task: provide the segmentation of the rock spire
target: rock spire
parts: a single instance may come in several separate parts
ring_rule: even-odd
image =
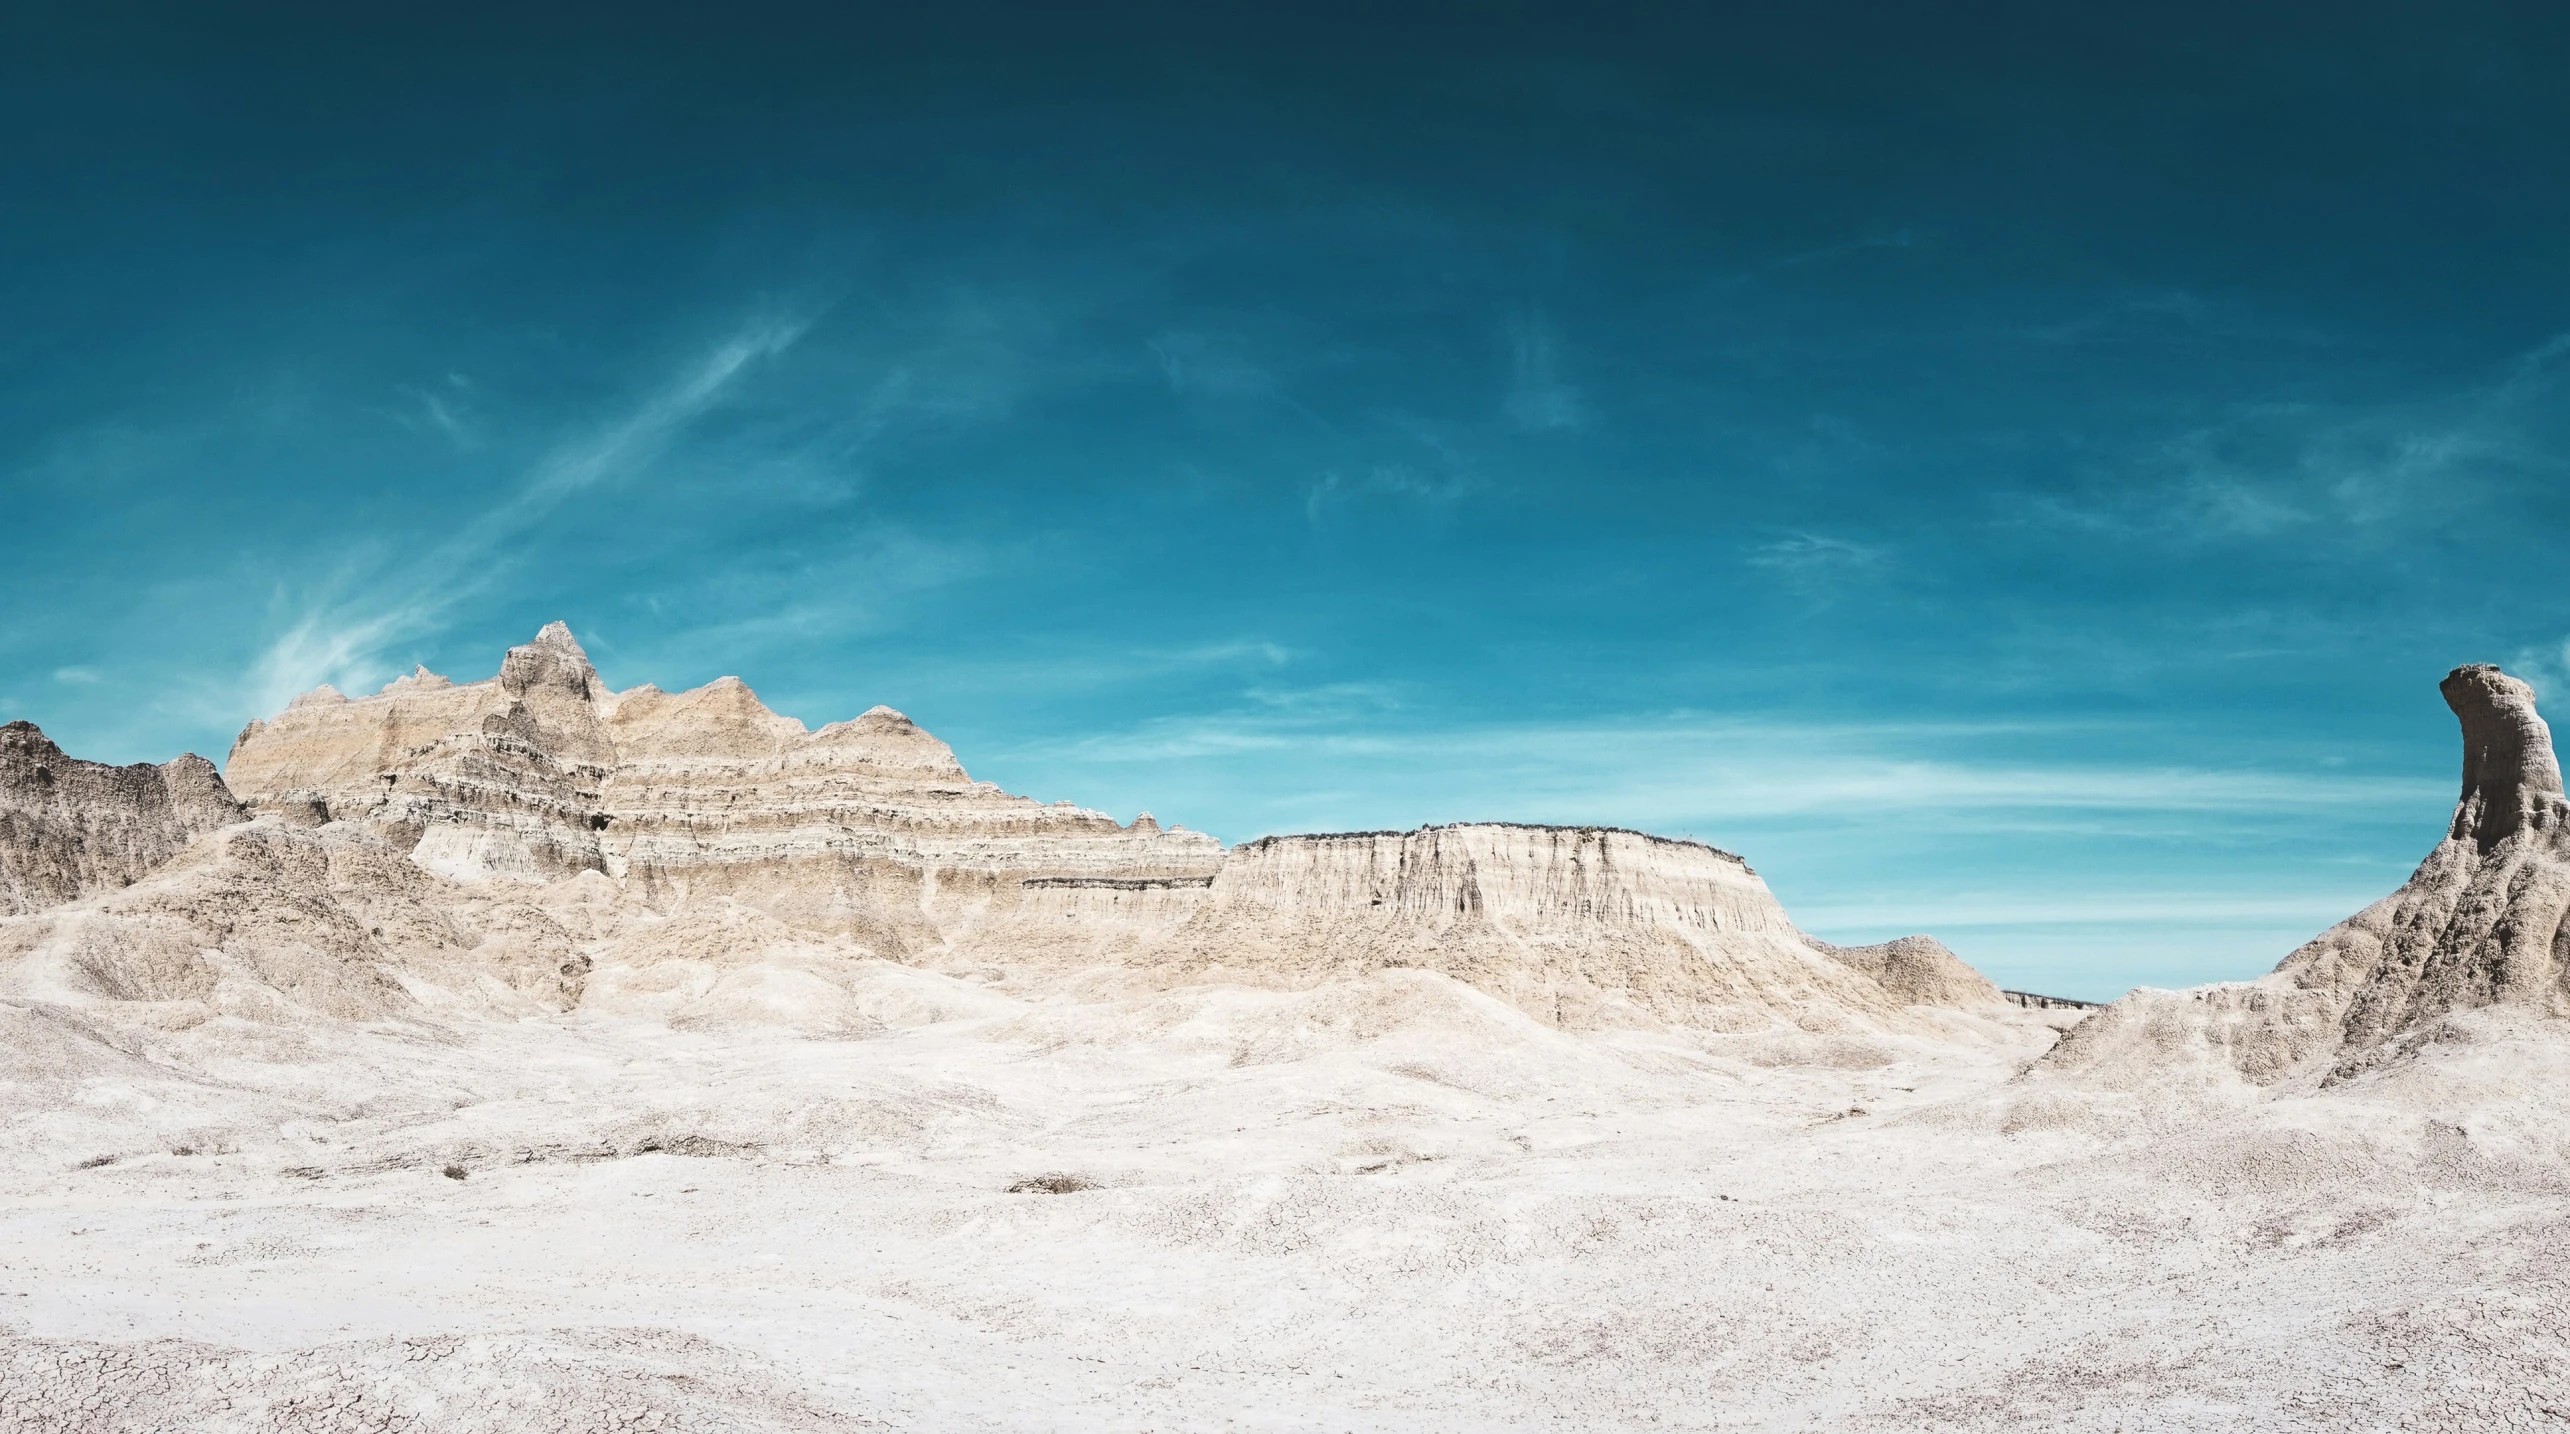
[[[2459,725],[2463,750],[2461,791],[2446,835],[2398,890],[2308,942],[2261,980],[2178,992],[2138,990],[2082,1025],[2046,1060],[2054,1068],[2074,1071],[2125,1063],[2139,1071],[2162,1059],[2171,1044],[2195,1046],[2262,1085],[2306,1073],[2342,1080],[2397,1059],[2436,1034],[2441,1019],[2457,1012],[2502,1008],[2533,1014],[2570,1014],[2570,808],[2548,728],[2527,685],[2490,664],[2454,668],[2439,686]]]

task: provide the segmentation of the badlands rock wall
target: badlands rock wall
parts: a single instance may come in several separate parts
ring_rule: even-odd
[[[1557,1025],[1580,1028],[1667,1020],[1719,1028],[1752,1028],[1782,1020],[1822,1031],[1895,1018],[1908,1005],[1989,1006],[2000,1001],[1996,989],[1924,937],[1877,948],[1833,948],[1800,934],[1758,876],[1738,856],[1696,843],[1606,828],[1465,824],[1408,831],[1272,837],[1235,847],[1209,882],[1029,882],[1024,944],[1045,944],[1084,959],[1113,958],[1165,980],[1232,980],[1303,986],[1395,968],[1429,969],[1462,980]]]
[[[33,914],[0,919],[0,999],[70,1004],[107,1000],[141,1008],[157,1023],[184,1028],[218,1015],[287,1022],[306,1012],[360,1021],[417,1010],[422,1000],[514,1014],[577,1004],[588,963],[572,931],[530,902],[488,899],[427,873],[361,830],[345,826],[307,828],[261,819],[216,831],[132,886]]]
[[[551,880],[591,870],[613,877],[639,901],[660,906],[724,895],[806,928],[850,935],[893,957],[920,954],[944,944],[950,932],[1016,908],[1028,877],[1136,879],[1210,876],[1221,848],[1205,835],[1017,797],[970,778],[945,745],[887,707],[815,731],[770,711],[735,677],[675,695],[650,686],[610,693],[567,628],[557,622],[508,655],[495,679],[461,685],[422,671],[361,699],[321,690],[241,734],[226,769],[249,804],[292,821],[356,823],[409,853],[418,866],[458,881]]]
[[[40,835],[19,852],[87,851],[89,863],[45,888],[46,912],[0,922],[7,991],[38,998],[153,1003],[175,1021],[303,1007],[352,1018],[457,1000],[500,1011],[594,1003],[694,1020],[806,1016],[869,955],[975,971],[985,979],[1092,973],[1149,987],[1219,981],[1305,988],[1394,968],[1441,972],[1563,1027],[1673,1022],[1734,1030],[1788,1024],[1821,1031],[1904,1025],[1920,1007],[1996,1008],[1996,989],[1925,938],[1844,950],[1803,936],[1740,858],[1699,844],[1616,830],[1487,824],[1257,840],[1227,854],[1209,836],[1013,796],[970,778],[949,748],[888,707],[810,731],[729,677],[690,692],[608,691],[567,628],[552,624],[481,682],[456,683],[422,670],[357,699],[322,689],[244,730],[230,757],[230,780],[255,818],[179,852],[189,837],[244,816],[205,763],[111,770],[35,751],[20,789],[55,791],[54,827],[89,834],[85,847]]]
[[[69,757],[30,722],[16,721],[0,727],[0,916],[32,912],[131,885],[207,832],[241,819],[242,812],[210,762],[189,753],[165,764],[116,767]]]
[[[403,848],[428,870],[465,880],[498,874],[544,880],[602,867],[599,800],[614,753],[597,710],[606,694],[568,630],[555,623],[531,644],[510,650],[497,677],[460,685],[422,669],[369,697],[350,700],[326,686],[296,699],[284,713],[248,724],[226,760],[226,779],[251,808],[303,824],[354,822]]]
[[[2440,690],[2458,719],[2463,745],[2462,788],[2448,832],[2400,889],[2303,945],[2261,980],[2177,992],[2138,990],[2082,1024],[2045,1061],[2053,1071],[2138,1082],[2189,1065],[2271,1086],[2298,1076],[2340,1080],[2397,1058],[2437,1034],[2442,1018],[2467,1010],[2540,1017],[2570,1014],[2570,808],[2548,730],[2529,687],[2491,665],[2466,665],[2445,677]]]

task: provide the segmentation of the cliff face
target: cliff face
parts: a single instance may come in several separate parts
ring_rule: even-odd
[[[1148,982],[1212,979],[1303,985],[1395,966],[1442,971],[1563,1025],[1663,1019],[1723,1026],[1873,1022],[1911,1005],[1992,1006],[1997,992],[1932,941],[1840,950],[1801,935],[1745,862],[1706,846],[1596,828],[1469,825],[1408,832],[1261,839],[1228,854],[1204,835],[1011,796],[968,776],[949,748],[888,707],[814,731],[770,711],[736,678],[682,693],[606,690],[570,632],[557,623],[509,654],[495,679],[459,685],[423,671],[361,699],[321,690],[241,735],[229,771],[251,805],[291,822],[344,824],[380,837],[429,872],[471,885],[534,883],[597,871],[634,905],[659,912],[719,898],[895,958],[1122,967]]]
[[[1026,878],[1209,876],[1221,854],[1211,837],[1008,795],[969,777],[946,746],[888,707],[815,731],[770,711],[735,677],[676,695],[649,686],[608,693],[570,631],[558,622],[509,654],[495,679],[459,685],[423,671],[358,700],[322,690],[241,734],[228,768],[248,803],[291,820],[353,822],[408,852],[419,866],[457,881],[551,880],[588,870],[608,874],[648,905],[725,895],[803,927],[849,934],[890,955],[926,951],[999,905],[1013,907]]]
[[[1995,1005],[1998,991],[1946,953],[1943,984],[1881,979],[1922,962],[1869,958],[1887,947],[1841,951],[1800,934],[1758,876],[1738,857],[1701,844],[1603,828],[1468,824],[1401,832],[1269,837],[1234,848],[1208,883],[1029,883],[1033,921],[1083,957],[1109,956],[1168,980],[1235,980],[1302,986],[1394,968],[1429,969],[1476,986],[1558,1026],[1585,1027],[1665,1020],[1720,1029],[1760,1028],[1779,1020],[1822,1031],[1893,1018],[1905,1005]]]
[[[2570,1014],[2570,807],[2548,731],[2528,686],[2489,665],[2467,665],[2446,676],[2440,690],[2458,719],[2463,745],[2462,787],[2448,832],[2401,888],[2303,945],[2261,980],[2179,992],[2137,991],[2081,1025],[2046,1061],[2064,1071],[2144,1068],[2174,1050],[2270,1085],[2307,1072],[2339,1080],[2398,1058],[2455,1012],[2497,1008],[2535,1015]]]
[[[228,781],[249,806],[301,824],[355,822],[410,852],[424,868],[462,880],[501,875],[543,880],[603,866],[597,824],[599,796],[614,754],[597,711],[603,693],[592,668],[566,628],[555,623],[530,644],[510,650],[497,677],[461,685],[421,670],[366,698],[349,699],[323,686],[273,718],[252,722],[237,739],[225,766]]]
[[[110,766],[69,757],[30,722],[19,721],[0,726],[0,916],[28,913],[128,886],[165,862],[204,833],[242,819],[243,814],[210,762],[189,753],[163,765]]]

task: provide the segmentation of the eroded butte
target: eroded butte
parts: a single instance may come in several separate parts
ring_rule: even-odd
[[[611,691],[558,623],[475,683],[417,673],[363,698],[320,690],[245,731],[226,762],[109,768],[69,758],[23,722],[0,730],[0,1430],[427,1430],[2540,1429],[2570,1424],[2569,800],[2530,692],[2490,667],[2446,679],[2467,753],[2456,819],[2408,884],[2247,983],[2131,996],[2100,1012],[2014,1003],[1930,938],[1840,949],[1801,934],[1745,861],[1707,846],[1609,829],[1481,824],[1243,842],[1003,794],[888,707],[810,731],[729,678],[693,692]]]

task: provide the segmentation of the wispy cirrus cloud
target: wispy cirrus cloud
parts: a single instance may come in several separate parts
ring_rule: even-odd
[[[1225,714],[1153,721],[1051,748],[1066,763],[1215,765],[1252,758],[1261,768],[1366,774],[1373,793],[1421,804],[1415,820],[1477,802],[1497,808],[1480,815],[1677,828],[1703,823],[1900,814],[1908,821],[1968,825],[1975,830],[2105,828],[2121,817],[2185,818],[2304,817],[2434,805],[2452,797],[2445,783],[2324,771],[2029,760],[2006,752],[2059,729],[2038,724],[1835,724],[1762,719],[1681,717],[1661,721],[1399,727],[1384,721],[1383,692],[1363,683],[1346,691],[1317,689],[1298,702],[1271,700]],[[1390,816],[1370,805],[1360,821]]]
[[[2481,382],[2397,404],[2341,405],[2301,399],[2244,403],[2218,419],[2167,436],[2096,472],[2087,490],[2071,495],[2018,495],[2008,500],[2011,518],[2055,526],[2188,542],[2274,539],[2299,534],[2386,539],[2414,531],[2419,522],[2439,523],[2509,493],[2560,483],[2570,472],[2570,427],[2563,398],[2570,395],[2570,334],[2563,333],[2514,356]]]
[[[1753,566],[1795,574],[1846,574],[1879,567],[1890,553],[1886,547],[1823,533],[1792,531],[1751,546],[1745,560]]]
[[[395,422],[412,431],[438,434],[463,451],[479,447],[479,424],[468,397],[473,384],[464,374],[451,372],[435,384],[405,384],[395,387],[402,403],[384,412]]]
[[[379,658],[390,645],[434,631],[460,604],[490,587],[505,566],[504,549],[573,498],[638,471],[660,455],[686,426],[710,410],[755,362],[785,352],[804,334],[809,318],[753,322],[723,339],[624,414],[552,447],[526,471],[512,491],[385,577],[371,580],[345,567],[332,586],[341,594],[306,607],[262,651],[249,674],[250,695],[262,711],[274,711],[296,694],[320,683],[356,685],[379,675]]]
[[[1509,326],[1510,381],[1502,413],[1521,432],[1536,433],[1581,428],[1587,421],[1587,409],[1580,393],[1562,378],[1555,330],[1542,309],[1530,306],[1514,316]]]
[[[2365,908],[2383,895],[2382,890],[2351,887],[2339,891],[2250,894],[2183,888],[2153,890],[2085,891],[2053,899],[2031,899],[2019,892],[1960,893],[1939,899],[1905,893],[1900,901],[1819,903],[1800,906],[1794,916],[1806,928],[1888,928],[1960,931],[1996,927],[2136,927],[2164,929],[2193,927],[2277,927],[2315,933]]]

